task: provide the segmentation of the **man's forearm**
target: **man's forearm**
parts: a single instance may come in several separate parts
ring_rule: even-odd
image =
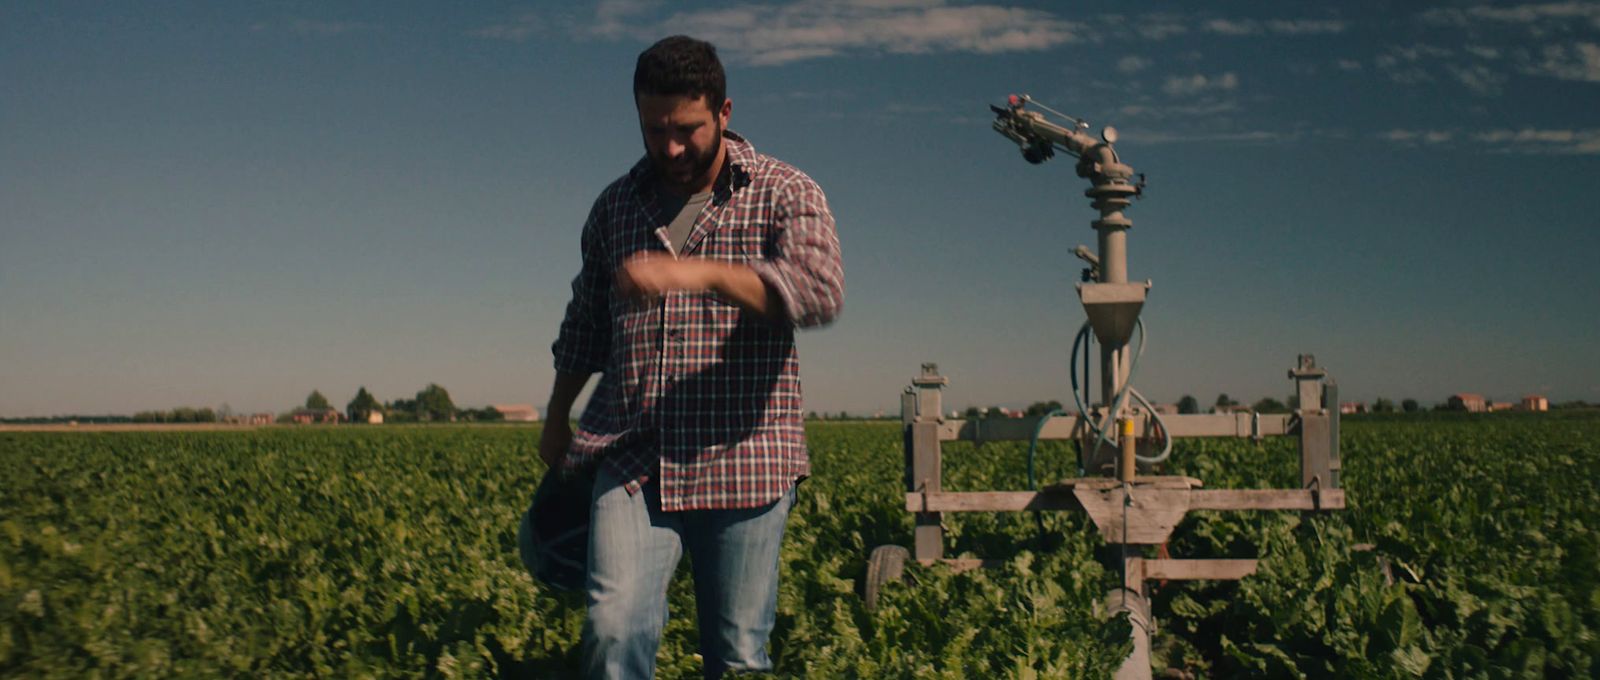
[[[572,406],[590,378],[590,374],[557,372],[547,408],[546,419],[551,420],[570,420]]]
[[[712,289],[742,308],[772,319],[782,319],[784,315],[782,298],[774,291],[750,268],[739,265],[719,265],[717,275],[713,278]]]

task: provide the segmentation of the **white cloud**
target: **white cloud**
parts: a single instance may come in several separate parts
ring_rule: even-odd
[[[1346,71],[1358,71],[1363,70],[1363,66],[1358,60],[1344,59],[1340,59],[1336,61],[1336,66],[1340,69]]]
[[[1212,99],[1208,98],[1197,102],[1179,105],[1154,106],[1138,104],[1124,105],[1117,110],[1120,115],[1127,118],[1141,118],[1153,120],[1172,118],[1199,118],[1237,112],[1240,108],[1238,102],[1232,99]]]
[[[1188,26],[1171,17],[1142,17],[1134,20],[1135,24],[1134,29],[1140,36],[1146,39],[1159,41],[1173,36],[1186,34],[1189,30]]]
[[[1600,2],[1551,2],[1504,6],[1480,5],[1462,8],[1441,8],[1425,11],[1420,16],[1426,22],[1441,25],[1464,26],[1476,23],[1491,22],[1529,27],[1541,31],[1574,23],[1587,23],[1594,28],[1600,28]]]
[[[1300,138],[1300,133],[1261,130],[1251,131],[1209,132],[1123,131],[1121,136],[1123,144],[1163,144],[1209,142],[1251,143],[1259,144],[1289,142]]]
[[[1201,23],[1202,30],[1220,35],[1231,36],[1243,36],[1267,33],[1279,35],[1320,35],[1341,33],[1346,29],[1347,23],[1341,20],[1327,19],[1274,19],[1263,22],[1250,19],[1212,19]]]
[[[1347,23],[1339,20],[1322,20],[1300,19],[1298,20],[1269,20],[1266,24],[1268,30],[1274,33],[1284,35],[1300,35],[1335,34],[1342,33],[1347,27]]]
[[[637,0],[611,0],[600,5],[590,33],[604,37],[633,37],[644,41],[679,31],[710,41],[729,56],[756,64],[779,64],[850,53],[885,53],[910,54],[944,52],[998,53],[1047,49],[1079,40],[1083,27],[1045,11],[986,4],[952,5],[940,0],[799,0],[784,5],[739,4],[716,9],[681,10],[659,20],[650,11],[660,3]]]
[[[1224,35],[1239,36],[1255,34],[1261,32],[1261,24],[1252,20],[1211,19],[1202,24],[1202,29],[1208,32]]]
[[[1461,83],[1474,93],[1483,96],[1499,95],[1508,77],[1482,65],[1447,65],[1446,69],[1456,81]]]
[[[1417,130],[1393,129],[1377,135],[1381,140],[1408,145],[1415,145],[1422,143],[1433,145],[1443,144],[1450,141],[1455,135],[1455,131],[1445,130]]]
[[[1600,82],[1600,46],[1593,43],[1577,43],[1570,46],[1552,45],[1544,48],[1540,60],[1527,66],[1525,70],[1531,73],[1554,77],[1559,79],[1592,82]]]
[[[1526,128],[1518,129],[1502,128],[1470,132],[1455,130],[1422,130],[1392,129],[1375,135],[1381,140],[1407,146],[1461,147],[1465,145],[1494,153],[1511,153],[1557,155],[1600,155],[1600,129],[1552,129]]]
[[[1476,133],[1471,137],[1476,141],[1504,152],[1542,154],[1570,154],[1591,155],[1600,154],[1600,129],[1550,129],[1524,128],[1519,130],[1499,129]]]
[[[1163,92],[1172,96],[1189,96],[1209,91],[1230,91],[1236,89],[1239,81],[1236,75],[1232,72],[1227,72],[1217,76],[1207,76],[1203,74],[1195,74],[1188,76],[1179,76],[1169,77],[1162,87]]]
[[[484,38],[522,42],[545,28],[545,21],[537,14],[533,12],[524,12],[507,21],[470,31],[469,35]]]
[[[1150,60],[1136,56],[1128,56],[1120,59],[1117,63],[1116,69],[1122,73],[1134,73],[1148,68],[1151,64]]]

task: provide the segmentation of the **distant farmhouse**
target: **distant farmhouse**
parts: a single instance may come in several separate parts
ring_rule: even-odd
[[[290,413],[291,421],[296,424],[308,424],[339,423],[342,418],[340,412],[332,408],[315,409],[299,408]]]
[[[1448,398],[1448,407],[1452,410],[1463,410],[1469,412],[1484,412],[1488,411],[1488,403],[1483,395],[1472,393],[1458,393]]]
[[[538,422],[540,418],[538,410],[529,404],[509,404],[505,405],[492,405],[491,408],[501,413],[505,421],[512,422]]]
[[[1543,412],[1549,410],[1549,403],[1547,398],[1542,395],[1532,394],[1523,396],[1519,402],[1499,401],[1490,401],[1480,394],[1468,393],[1461,393],[1450,396],[1447,406],[1452,410],[1472,412],[1487,412],[1518,411]]]

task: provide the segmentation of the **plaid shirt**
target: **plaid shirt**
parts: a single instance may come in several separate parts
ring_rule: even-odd
[[[653,168],[647,157],[600,193],[585,224],[581,239],[582,265],[553,351],[556,371],[577,374],[604,373],[579,423],[567,462],[576,466],[597,458],[634,492],[653,475],[659,480],[662,508],[669,511],[760,506],[778,499],[809,472],[794,329],[828,323],[838,314],[843,298],[843,273],[834,221],[819,187],[798,169],[758,153],[739,135],[724,131],[727,163],[716,181],[711,199],[696,219],[681,255],[747,265],[782,300],[786,321],[774,321],[746,311],[713,293],[672,292],[654,303],[637,303],[613,294],[615,272],[628,257],[643,251],[669,252],[666,229],[674,216],[658,212]]]

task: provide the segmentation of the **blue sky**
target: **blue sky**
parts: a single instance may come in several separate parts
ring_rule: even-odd
[[[281,411],[318,389],[342,405],[362,384],[386,401],[440,382],[460,404],[544,403],[552,374],[548,354],[577,264],[578,230],[596,192],[641,155],[629,84],[635,55],[660,36],[683,31],[718,43],[729,71],[734,130],[812,175],[828,193],[844,246],[848,292],[843,317],[799,340],[809,409],[891,412],[921,361],[937,361],[952,381],[945,403],[957,407],[1068,398],[1066,354],[1083,315],[1074,295],[1074,245],[1094,242],[1090,209],[1068,158],[1033,167],[989,127],[987,105],[1021,92],[1099,126],[1118,126],[1122,158],[1150,178],[1145,199],[1130,209],[1130,277],[1154,281],[1144,316],[1152,335],[1136,384],[1153,399],[1285,396],[1294,355],[1310,351],[1335,373],[1347,398],[1440,401],[1454,391],[1600,401],[1600,3],[1208,3],[1203,11],[1172,3],[1011,4],[925,0],[804,0],[774,3],[136,3],[8,2],[0,11],[0,416],[120,412],[188,405]]]

